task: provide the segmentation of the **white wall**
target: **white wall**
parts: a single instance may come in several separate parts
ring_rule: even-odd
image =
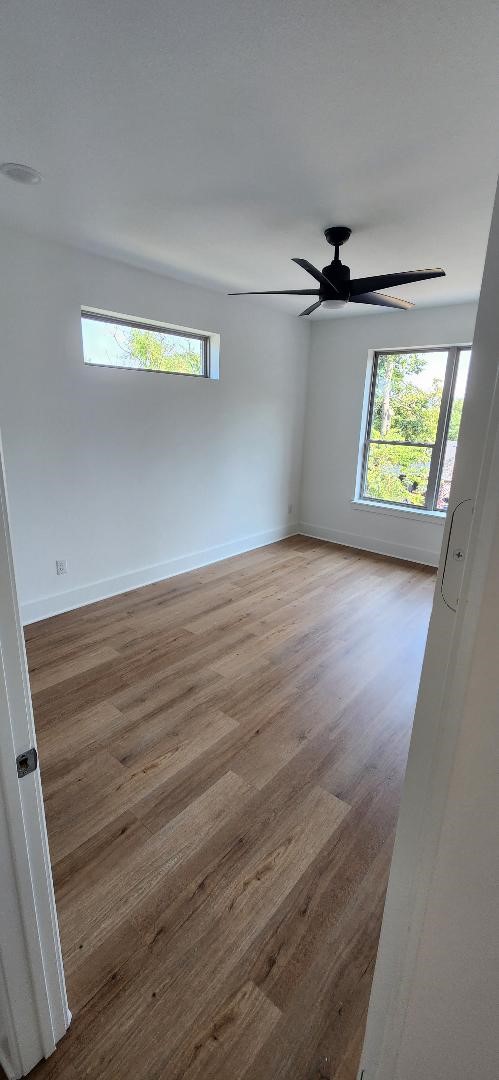
[[[402,312],[386,312],[316,321],[312,326],[304,452],[301,509],[302,530],[311,534],[351,545],[437,565],[443,531],[443,522],[410,512],[366,509],[353,506],[368,355],[370,349],[415,347],[472,342],[476,310],[475,303]]]
[[[0,428],[3,440],[17,581],[25,621],[41,616],[283,536],[297,519],[300,479],[309,328],[294,317],[250,300],[240,300],[9,230],[2,233],[0,250],[2,354],[0,364]],[[87,367],[83,363],[80,327],[81,304],[221,333],[220,381]],[[68,559],[68,576],[56,577],[55,558]]]
[[[0,245],[2,353],[0,364],[0,429],[3,438],[17,579],[23,617],[28,621],[276,539],[295,528],[300,516],[303,531],[355,546],[437,563],[443,525],[418,515],[353,508],[368,349],[471,341],[476,305],[305,322],[251,300],[232,298],[117,262],[44,241],[19,231],[3,230]],[[81,304],[221,333],[220,381],[211,381],[83,366],[80,327]],[[55,558],[68,560],[68,576],[56,577]],[[307,401],[302,485],[300,497],[305,397]],[[305,384],[311,335],[308,391]]]

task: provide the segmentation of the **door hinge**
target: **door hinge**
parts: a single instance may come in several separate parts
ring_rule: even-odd
[[[38,761],[37,751],[35,747],[31,747],[31,748],[17,756],[16,760],[17,772],[18,778],[22,778],[36,770]]]

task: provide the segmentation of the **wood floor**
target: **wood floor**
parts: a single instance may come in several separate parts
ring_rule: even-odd
[[[360,1051],[413,710],[434,583],[431,571],[303,538],[295,538],[27,627],[26,637],[72,1026],[53,1057],[33,1071],[37,1080],[182,1080],[354,1080]]]

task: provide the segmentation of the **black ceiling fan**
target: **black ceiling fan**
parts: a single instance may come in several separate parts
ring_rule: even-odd
[[[296,258],[292,260],[309,273],[319,284],[319,288],[311,289],[271,290],[230,293],[228,295],[302,295],[318,297],[313,304],[300,313],[300,317],[309,315],[322,304],[328,307],[341,307],[349,302],[396,309],[409,309],[414,306],[412,302],[379,293],[375,290],[445,276],[445,271],[439,268],[384,274],[350,280],[350,269],[340,261],[339,249],[350,237],[351,229],[345,226],[333,226],[325,230],[325,238],[335,249],[333,261],[320,271],[305,259]]]

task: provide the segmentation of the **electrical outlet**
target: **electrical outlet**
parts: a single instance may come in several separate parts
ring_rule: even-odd
[[[288,503],[288,516],[292,514],[293,512],[293,505],[290,501],[290,503]]]
[[[56,574],[59,575],[67,574],[68,570],[67,559],[56,559]]]

